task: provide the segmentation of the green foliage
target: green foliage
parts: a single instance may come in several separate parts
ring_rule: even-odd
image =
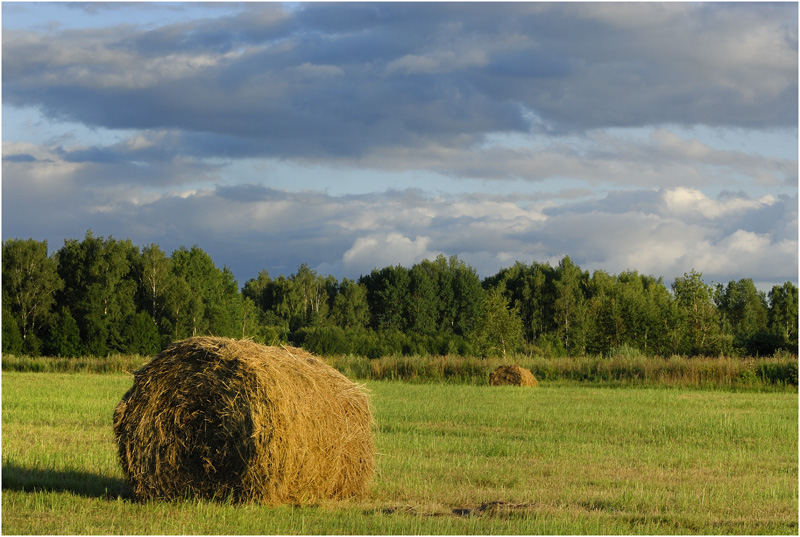
[[[772,355],[780,346],[780,340],[768,331],[768,308],[765,294],[758,292],[751,279],[742,279],[738,281],[731,281],[724,287],[718,284],[715,300],[723,325],[733,342],[733,347],[738,353],[753,355]]]
[[[366,354],[365,349],[362,345],[362,342],[353,337],[355,331],[348,331],[338,326],[312,326],[301,330],[293,334],[293,342],[301,345],[307,350],[315,354],[327,356],[339,354],[349,354],[353,353]]]
[[[327,323],[329,314],[332,290],[336,288],[335,280],[330,276],[326,278],[319,275],[303,263],[296,273],[287,278],[282,275],[276,279],[271,279],[267,271],[261,271],[257,278],[245,283],[243,295],[252,300],[258,310],[264,313],[271,312],[276,318],[286,322],[293,331],[308,326]],[[347,317],[349,312],[336,312]],[[358,317],[360,313],[352,313]]]
[[[254,336],[254,340],[261,343],[274,346],[288,343],[290,339],[290,333],[288,323],[283,323],[273,319],[258,326],[256,335]]]
[[[408,299],[408,332],[427,335],[436,331],[438,327],[438,319],[443,308],[443,303],[438,293],[439,289],[436,272],[436,265],[427,260],[413,266],[409,272]]]
[[[331,321],[336,325],[344,329],[356,329],[366,327],[369,322],[369,313],[370,309],[367,300],[367,291],[364,285],[348,279],[344,278],[342,282],[338,287],[334,295],[331,317]]]
[[[770,308],[768,314],[768,321],[769,329],[780,341],[780,348],[792,352],[797,352],[798,346],[798,289],[789,281],[780,286],[774,286],[769,295]]]
[[[398,265],[393,267],[386,267],[380,270],[374,268],[370,275],[361,277],[360,282],[367,288],[367,298],[370,308],[371,317],[370,326],[376,330],[394,329],[404,331],[408,329],[409,307],[410,298],[409,293],[410,278],[408,269]]]
[[[348,376],[367,379],[402,379],[429,382],[463,382],[484,384],[492,370],[510,360],[532,370],[537,378],[544,381],[574,381],[600,383],[630,383],[638,385],[760,389],[784,386],[797,386],[797,357],[785,352],[773,358],[754,359],[659,357],[645,356],[636,348],[623,345],[610,350],[606,356],[569,357],[555,352],[553,357],[513,355],[502,358],[471,358],[472,350],[465,341],[459,339],[439,340],[432,338],[424,342],[422,354],[408,355],[410,341],[400,332],[381,333],[366,329],[354,333],[337,327],[315,327],[296,333],[292,343],[301,344],[316,353],[329,356],[328,361]],[[139,366],[129,364],[127,356],[117,355],[113,358],[34,358],[5,353],[2,369],[20,371],[75,371],[88,370],[97,372],[131,370]],[[285,330],[275,326],[275,332],[262,342],[275,345],[289,342]],[[445,346],[459,351],[445,354]],[[141,365],[147,358],[132,357]]]
[[[80,329],[77,322],[66,307],[62,307],[60,312],[56,315],[50,327],[47,344],[44,351],[51,356],[55,356],[76,357],[82,355]]]
[[[684,330],[682,339],[679,345],[679,351],[683,354],[693,355],[706,354],[727,354],[731,351],[729,338],[720,329],[720,314],[714,303],[714,289],[702,281],[702,273],[693,271],[675,280],[672,286],[680,317],[683,321]]]
[[[34,354],[38,353],[39,346],[37,334],[42,325],[48,321],[56,298],[55,294],[63,287],[63,281],[58,277],[56,260],[48,255],[47,241],[39,242],[33,239],[23,240],[8,239],[3,243],[2,260],[2,287],[3,315],[11,315],[15,321],[21,337],[23,350]],[[14,330],[8,325],[9,330]],[[9,337],[15,337],[13,333]]]
[[[565,256],[560,262],[555,271],[555,278],[554,283],[555,293],[554,310],[557,320],[557,332],[563,343],[565,349],[571,354],[584,354],[585,350],[587,330],[585,297],[581,289],[588,277],[588,273],[584,273],[571,260],[569,256]]]
[[[666,346],[662,334],[666,319],[670,298],[662,282],[649,276],[641,276],[635,271],[624,272],[614,278],[601,271],[596,271],[587,285],[589,297],[587,307],[589,328],[587,339],[587,352],[603,354],[621,346],[637,349],[647,352],[666,352]]]
[[[522,321],[516,308],[510,307],[508,299],[504,296],[502,287],[498,287],[489,291],[484,301],[481,316],[473,336],[473,341],[477,352],[482,356],[502,356],[504,359],[507,353],[515,352],[521,348],[523,341],[523,332]]]
[[[182,247],[172,253],[172,271],[175,276],[186,283],[183,295],[176,303],[175,317],[173,321],[176,332],[175,339],[181,339],[195,335],[210,334],[226,337],[236,337],[240,335],[240,309],[242,299],[232,272],[226,267],[221,270],[215,266],[210,256],[196,245],[189,249]]]
[[[642,352],[636,347],[633,347],[627,344],[623,344],[609,349],[606,355],[609,357],[614,357],[621,356],[619,357],[637,358],[643,356]]]
[[[2,354],[18,354],[22,353],[23,345],[23,340],[16,320],[9,310],[4,304],[2,314]]]
[[[157,244],[151,244],[142,248],[142,255],[134,264],[132,271],[138,283],[137,298],[139,309],[150,314],[157,327],[161,325],[161,321],[168,312],[167,303],[172,280],[171,267],[172,261],[161,249]]]
[[[265,311],[269,309],[271,305],[271,301],[269,293],[269,287],[272,282],[268,270],[261,270],[256,279],[251,279],[246,282],[242,290],[243,296],[251,300],[259,310]]]
[[[519,351],[547,357],[608,355],[621,347],[648,355],[746,355],[767,356],[782,351],[797,353],[798,289],[790,282],[774,287],[767,296],[757,291],[750,278],[712,287],[706,284],[695,270],[674,281],[671,293],[662,280],[629,271],[614,276],[599,270],[590,275],[565,255],[554,269],[548,263],[514,264],[481,282],[475,270],[455,256],[424,260],[408,268],[397,265],[373,270],[356,281],[323,276],[303,263],[293,275],[274,278],[263,270],[240,289],[229,267],[217,268],[210,255],[197,246],[179,248],[168,256],[154,243],[140,249],[127,240],[97,237],[89,230],[82,241],[66,240],[63,247],[48,258],[46,241],[8,239],[3,246],[3,352],[67,356],[157,352],[173,341],[196,335],[212,335],[251,339],[270,344],[294,342],[322,354],[355,353],[374,358],[386,355],[500,355]]]
[[[128,354],[153,355],[160,353],[160,338],[157,327],[153,318],[146,312],[140,311],[127,321],[123,330],[124,352]]]
[[[134,295],[136,291],[136,282],[131,276],[131,262],[138,254],[138,250],[128,241],[118,241],[112,238],[95,237],[89,229],[83,241],[67,240],[56,256],[58,260],[58,274],[64,282],[64,287],[59,296],[59,304],[68,308],[80,328],[83,354],[103,355],[113,352],[124,352],[124,344],[121,332],[127,318],[135,313]]]
[[[535,343],[530,346],[530,354],[534,354],[549,357],[563,357],[567,356],[567,352],[564,347],[562,341],[555,332],[540,334]]]
[[[497,275],[487,278],[483,283],[490,289],[502,285],[513,306],[518,310],[523,322],[526,341],[535,342],[543,335],[555,331],[556,325],[552,309],[553,303],[553,287],[554,271],[549,264],[534,263],[529,266],[518,261],[512,267],[500,270]]]

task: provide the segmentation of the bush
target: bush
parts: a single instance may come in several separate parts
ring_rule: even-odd
[[[62,307],[60,312],[56,314],[49,333],[45,347],[45,352],[50,355],[55,356],[76,357],[81,355],[81,344],[80,331],[77,323],[71,314],[68,308]]]
[[[22,352],[23,340],[18,325],[9,310],[3,308],[2,313],[2,353],[18,354]]]
[[[759,332],[748,338],[745,344],[745,349],[748,356],[772,356],[781,346],[783,339],[780,335],[766,332]]]
[[[763,362],[758,364],[756,368],[756,376],[766,384],[774,384],[798,385],[798,365],[795,360],[794,362]]]
[[[22,348],[22,352],[28,355],[33,356],[39,356],[41,353],[41,342],[35,333],[31,332],[24,338]]]
[[[642,356],[641,351],[636,347],[627,344],[623,344],[612,348],[607,351],[606,356],[609,357],[638,357]]]
[[[531,349],[531,353],[553,358],[566,356],[567,353],[560,338],[556,334],[548,333],[539,336]]]
[[[347,331],[337,326],[316,326],[304,328],[292,334],[292,342],[301,345],[305,349],[312,353],[320,355],[330,355],[349,354],[354,352],[352,339]]]
[[[259,326],[257,335],[253,337],[254,341],[271,346],[276,346],[290,341],[290,334],[288,325],[272,324],[268,324]]]
[[[124,341],[123,352],[130,354],[155,355],[161,351],[160,338],[157,327],[152,317],[148,313],[140,312],[131,317],[125,325],[122,336]]]

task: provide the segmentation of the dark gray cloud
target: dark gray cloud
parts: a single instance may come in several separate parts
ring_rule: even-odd
[[[797,5],[793,4],[457,4],[323,4],[303,4],[291,12],[279,4],[247,4],[238,12],[150,28],[131,26],[46,32],[11,30],[3,34],[3,103],[38,107],[54,118],[117,129],[171,129],[237,144],[234,153],[292,158],[359,158],[381,148],[470,147],[492,132],[526,132],[539,129],[555,133],[580,132],[598,127],[673,124],[749,127],[797,127]]]
[[[14,162],[21,163],[28,162],[26,163],[36,162],[37,160],[33,155],[27,154],[22,153],[20,154],[16,154],[2,157],[3,159],[9,162]]]

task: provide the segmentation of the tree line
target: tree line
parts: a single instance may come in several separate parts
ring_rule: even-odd
[[[68,239],[60,249],[49,255],[47,241],[8,239],[2,245],[2,353],[56,356],[127,354],[155,355],[171,342],[198,334],[251,339],[268,344],[291,343],[320,354],[357,354],[374,358],[386,355],[457,355],[498,356],[519,352],[549,356],[605,355],[622,350],[650,355],[770,355],[782,350],[797,354],[798,290],[790,281],[765,293],[757,290],[751,278],[709,286],[695,270],[677,277],[668,289],[662,279],[629,270],[615,276],[599,269],[590,275],[565,256],[555,267],[547,263],[517,263],[485,279],[456,256],[424,260],[409,268],[398,265],[375,269],[355,280],[321,275],[303,263],[293,275],[272,277],[265,269],[240,288],[229,267],[217,268],[210,256],[198,246],[178,248],[168,256],[156,243],[140,248],[125,240],[95,236],[90,229],[82,240]]]

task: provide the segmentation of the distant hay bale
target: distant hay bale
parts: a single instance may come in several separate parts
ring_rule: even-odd
[[[506,365],[499,367],[490,374],[489,383],[493,386],[509,385],[518,386],[524,386],[537,387],[538,383],[531,371],[518,365]]]
[[[195,337],[173,344],[135,374],[134,384],[114,411],[114,426],[121,464],[137,499],[176,499],[192,497],[277,504],[283,503],[304,504],[328,498],[342,498],[365,493],[374,472],[372,432],[373,420],[366,392],[330,366],[297,347],[267,347],[251,341],[209,337]]]

